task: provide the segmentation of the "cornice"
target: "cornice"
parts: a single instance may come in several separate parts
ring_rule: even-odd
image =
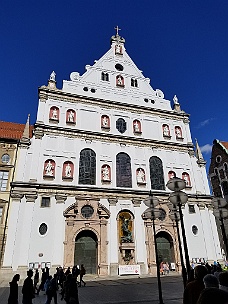
[[[167,150],[187,152],[194,155],[194,151],[193,150],[194,146],[191,142],[186,144],[178,142],[168,142],[143,138],[131,137],[130,136],[126,137],[119,135],[96,132],[88,131],[77,129],[72,130],[72,129],[62,127],[52,126],[36,123],[34,133],[37,139],[41,137],[36,134],[42,135],[46,134],[47,135],[66,136],[70,138],[78,138],[86,140],[113,143],[128,145],[135,145],[143,147],[148,147],[152,149],[165,149]]]
[[[138,113],[152,114],[159,115],[166,118],[168,117],[173,118],[184,121],[184,123],[189,123],[189,118],[187,118],[191,115],[182,111],[178,112],[171,110],[165,110],[153,108],[149,108],[144,106],[133,104],[129,104],[115,101],[111,100],[85,96],[66,92],[58,89],[53,90],[45,86],[39,87],[39,97],[40,101],[45,102],[49,99],[52,99],[61,101],[65,101],[75,103],[84,103],[94,105],[94,104],[99,105],[108,109],[113,109],[125,111],[129,112]]]

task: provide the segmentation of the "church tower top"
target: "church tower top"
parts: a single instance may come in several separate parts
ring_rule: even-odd
[[[116,34],[111,37],[111,44],[114,42],[118,44],[123,44],[125,43],[125,39],[119,35],[119,31],[121,30],[118,26],[118,24],[114,29],[116,30]]]

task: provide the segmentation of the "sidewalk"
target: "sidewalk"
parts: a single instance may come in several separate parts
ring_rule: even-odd
[[[114,304],[154,304],[159,302],[158,297],[157,278],[149,276],[137,277],[133,276],[115,277],[98,278],[93,276],[85,275],[86,287],[79,288],[79,298],[80,304],[107,304],[105,303]],[[183,286],[182,280],[180,276],[171,274],[171,275],[162,276],[161,278],[163,298],[165,304],[182,304]],[[0,284],[0,303],[6,304],[7,302],[9,291],[8,283],[1,277]],[[33,304],[45,304],[46,300],[46,297],[42,291],[33,301]],[[21,279],[19,290],[19,304],[22,304],[21,291],[21,286],[23,282]],[[58,295],[58,304],[65,304],[65,301],[60,301],[60,295]]]

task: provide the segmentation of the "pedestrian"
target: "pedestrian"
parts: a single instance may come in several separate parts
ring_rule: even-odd
[[[24,283],[22,289],[23,298],[22,301],[23,304],[32,304],[32,299],[35,298],[33,283],[32,276],[33,276],[33,272],[31,269],[27,271],[27,277],[24,281]]]
[[[44,304],[50,304],[52,299],[52,294],[51,283],[52,277],[53,276],[49,275],[44,285],[44,289],[46,294],[46,303]]]
[[[194,275],[195,279],[187,284],[184,291],[183,298],[183,304],[196,304],[200,294],[203,289],[205,288],[203,280],[204,277],[208,272],[206,267],[202,265],[197,265],[194,269]]]
[[[206,288],[202,291],[196,304],[228,304],[228,293],[221,289],[212,287],[213,288]]]
[[[19,274],[15,274],[11,282],[9,282],[10,288],[10,292],[8,300],[8,304],[18,304],[18,282],[20,278],[20,275]]]
[[[42,269],[41,282],[41,283],[37,291],[37,295],[39,295],[40,290],[44,291],[44,285],[47,279],[47,272],[46,274],[45,269]]]
[[[36,269],[34,277],[34,290],[36,294],[38,290],[37,288],[37,284],[39,283],[39,273],[38,269]]]
[[[221,272],[219,275],[219,289],[223,290],[227,292],[228,292],[228,271],[224,271],[226,272]]]
[[[212,274],[208,274],[204,276],[203,280],[205,287],[206,288],[210,288],[214,287],[219,288],[219,282],[216,276]]]
[[[80,275],[80,280],[79,284],[80,288],[81,286],[82,281],[85,287],[86,284],[83,279],[83,277],[86,273],[86,271],[83,264],[81,264]]]

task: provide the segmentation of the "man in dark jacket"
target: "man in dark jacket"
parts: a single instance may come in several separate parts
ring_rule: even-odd
[[[34,294],[33,279],[32,281],[33,272],[34,271],[30,270],[28,271],[27,272],[27,277],[24,281],[23,288],[22,286],[23,301],[22,299],[23,304],[32,304],[32,300],[35,296]]]

